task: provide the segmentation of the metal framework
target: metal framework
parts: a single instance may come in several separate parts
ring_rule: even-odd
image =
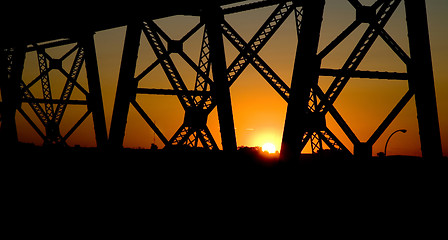
[[[287,159],[297,157],[309,140],[313,153],[319,153],[326,146],[335,152],[340,152],[345,155],[354,155],[360,158],[367,158],[371,156],[372,146],[416,92],[411,83],[409,90],[372,135],[367,142],[361,142],[334,106],[335,101],[351,78],[364,78],[406,80],[411,79],[409,72],[402,73],[379,71],[369,71],[357,69],[375,41],[380,38],[391,48],[409,69],[412,60],[393,39],[384,28],[390,18],[402,1],[398,0],[378,0],[370,6],[365,6],[355,0],[348,0],[356,13],[356,19],[329,44],[321,52],[317,52],[320,32],[320,23],[323,17],[324,1],[263,1],[221,10],[224,15],[236,12],[249,10],[270,5],[276,5],[275,10],[247,43],[222,16],[218,17],[220,26],[218,30],[240,53],[229,65],[226,73],[228,86],[218,87],[210,76],[210,50],[209,37],[207,33],[209,25],[203,20],[180,40],[172,40],[153,21],[146,21],[139,27],[146,36],[158,58],[153,64],[135,78],[137,82],[157,65],[161,64],[174,90],[150,89],[137,89],[128,94],[134,96],[130,101],[167,146],[183,146],[196,147],[201,146],[210,149],[217,149],[216,144],[206,125],[208,115],[217,104],[217,89],[226,89],[234,83],[250,63],[272,87],[288,104],[282,147],[282,158]],[[258,54],[292,12],[294,12],[298,42],[291,89]],[[135,100],[135,94],[170,94],[177,95],[185,111],[184,123],[169,141],[163,135]],[[329,69],[320,67],[322,60],[362,24],[369,25],[341,69]],[[169,56],[173,53],[177,53],[198,73],[193,91],[187,89]],[[197,65],[182,51],[182,45],[192,34],[200,29],[205,24],[200,57]],[[354,145],[353,154],[326,125],[326,113],[331,115]],[[319,76],[331,76],[335,79],[325,93],[318,85]],[[111,140],[120,146],[124,135],[124,127],[120,139],[114,138],[114,128],[111,127]],[[227,137],[235,139],[233,130],[221,127],[221,133],[227,133],[223,140]],[[435,134],[436,140],[432,139],[432,145],[441,145]],[[164,49],[161,38],[167,42],[168,49]],[[220,124],[225,123],[224,116],[219,116]],[[407,9],[411,8],[410,3],[405,2]],[[429,79],[427,84],[433,85],[433,80]],[[426,19],[418,18],[426,25]],[[227,122],[233,121],[229,117]]]
[[[107,141],[107,135],[97,63],[93,34],[78,39],[65,39],[44,43],[24,44],[15,48],[6,49],[2,53],[2,58],[8,66],[8,75],[5,79],[6,86],[2,86],[2,96],[6,96],[9,101],[13,101],[15,107],[9,111],[15,112],[6,118],[11,122],[17,110],[43,140],[45,145],[67,145],[66,141],[91,113],[93,117],[96,141],[98,146],[104,146]],[[69,105],[85,105],[87,109],[80,119],[65,133],[61,133],[60,128],[65,111]],[[26,83],[22,76],[26,52],[36,52],[38,61],[39,73],[34,79]],[[59,98],[55,98],[52,93],[54,89],[51,85],[58,79],[50,80],[50,71],[58,71],[65,77],[65,83]],[[2,125],[2,130],[10,133],[1,136],[4,142],[8,142],[7,138],[17,139],[17,132],[15,124],[6,126]],[[73,45],[61,58],[52,57],[47,50],[51,48],[62,47],[60,46]],[[78,77],[84,64],[88,80],[88,88],[79,84]],[[73,63],[67,72],[62,63],[74,54]],[[84,95],[84,99],[72,99],[71,97],[74,89],[78,89]],[[32,118],[29,113],[21,106],[25,103],[29,105],[36,117],[37,121]],[[12,88],[16,91],[14,99],[9,100],[9,93]],[[41,93],[32,87],[40,83],[41,87]],[[39,94],[43,98],[38,98]]]
[[[128,21],[108,144],[114,147],[122,147],[124,139],[129,109],[131,105],[154,131],[167,148],[202,148],[217,151],[218,146],[207,125],[207,119],[213,108],[217,108],[223,151],[234,151],[237,147],[231,98],[229,89],[250,64],[288,104],[282,141],[281,158],[287,160],[299,157],[306,144],[310,141],[312,153],[319,153],[326,148],[346,156],[353,155],[357,158],[366,159],[372,156],[372,147],[408,102],[415,96],[423,158],[438,159],[442,157],[441,143],[434,87],[425,4],[425,0],[377,0],[368,7],[355,0],[348,0],[357,16],[336,38],[318,52],[321,25],[325,10],[325,0],[261,0],[251,3],[238,3],[231,7],[224,7],[217,1],[201,1],[199,9],[188,9],[190,14],[198,17],[198,23],[180,39],[171,39],[151,16],[134,18]],[[95,48],[92,34],[83,34],[81,38],[70,38],[46,43],[18,44],[2,49],[1,56],[1,138],[3,142],[18,141],[14,117],[17,109],[47,144],[65,144],[66,140],[86,118],[91,112],[94,120],[96,139],[99,146],[105,144],[107,140]],[[334,103],[352,78],[407,80],[410,88],[366,142],[360,140],[335,107]],[[288,17],[293,17],[296,23],[297,47],[290,87],[258,54],[282,25]],[[137,94],[173,95],[177,97],[185,113],[182,124],[171,138],[163,134],[137,100]],[[380,39],[385,42],[406,66],[407,71],[401,73],[382,71],[362,70],[358,69],[373,44]],[[248,42],[225,19],[225,15],[260,8],[274,5],[272,13]],[[342,66],[336,70],[321,67],[322,60],[362,25],[368,26]],[[384,28],[401,3],[405,6],[410,54],[406,53]],[[87,105],[87,111],[69,132],[62,135],[59,128],[65,109],[71,104]],[[139,83],[158,66],[162,67],[172,89],[153,89],[140,87]],[[26,51],[37,52],[40,73],[31,83],[25,83],[21,78]],[[137,59],[139,55],[139,46],[142,36],[147,40],[157,59],[141,72],[136,72]],[[194,86],[188,87],[172,59],[173,54],[180,56],[196,73]],[[203,31],[199,59],[195,62],[184,51],[183,46],[197,31]],[[52,70],[60,71],[67,79],[60,98],[53,99],[49,74]],[[353,145],[355,150],[350,151],[328,127],[326,123],[327,112],[331,115]],[[76,43],[63,57],[56,59],[49,55],[45,49],[68,44]],[[227,39],[238,52],[236,58],[227,65],[223,39]],[[41,130],[21,107],[21,103],[28,103],[46,130]],[[85,61],[90,92],[77,82],[78,74]],[[329,88],[324,92],[319,85],[319,77],[334,77]],[[62,63],[70,54],[75,54],[75,59],[69,72],[62,67]],[[30,88],[39,82],[42,87],[43,99],[37,99]],[[73,100],[69,97],[76,87],[86,96],[84,100]]]
[[[250,63],[282,97],[287,101],[289,88],[258,54],[258,53],[292,12],[296,11],[296,17],[299,21],[301,14],[300,6],[290,1],[266,1],[253,4],[249,4],[223,10],[216,6],[209,6],[200,17],[201,21],[183,37],[179,40],[172,40],[151,20],[136,24],[138,29],[133,40],[134,44],[126,42],[122,63],[129,64],[132,58],[132,71],[122,65],[121,72],[134,71],[135,67],[136,53],[135,48],[132,55],[128,56],[126,46],[132,45],[137,49],[138,31],[143,32],[155,53],[158,59],[142,72],[136,76],[129,75],[122,81],[120,76],[119,84],[128,85],[128,87],[118,87],[110,135],[111,144],[122,146],[124,136],[125,120],[127,112],[125,105],[132,104],[135,108],[164,143],[168,147],[176,146],[201,147],[212,150],[218,149],[217,145],[206,124],[208,116],[213,109],[217,106],[220,125],[223,149],[236,150],[236,139],[234,130],[230,96],[228,90]],[[135,100],[135,94],[169,94],[176,95],[185,111],[184,122],[175,134],[168,140]],[[224,18],[224,14],[228,14],[271,5],[278,5],[273,12],[248,43],[245,41]],[[173,88],[172,90],[160,89],[144,89],[134,86],[147,74],[155,68],[159,63],[162,67]],[[194,90],[188,90],[170,57],[174,53],[179,54],[197,73]],[[181,45],[198,30],[204,26],[199,60],[197,65],[183,50]],[[222,42],[223,35],[239,51],[238,55],[226,69]],[[131,29],[127,32],[126,41],[131,41]],[[162,39],[167,42],[168,49],[165,49]],[[210,70],[213,70],[213,77],[210,76]],[[127,95],[121,100],[122,95]]]
[[[321,52],[317,52],[317,45],[319,41],[320,24],[323,6],[323,1],[314,1],[306,6],[305,12],[312,12],[305,17],[313,20],[303,20],[303,30],[299,39],[293,76],[292,85],[298,85],[293,91],[292,95],[294,99],[289,102],[285,124],[282,147],[282,159],[296,158],[309,140],[314,154],[322,150],[323,142],[332,150],[347,155],[352,154],[327,127],[325,121],[325,115],[329,112],[354,146],[354,156],[359,159],[369,159],[372,155],[372,146],[396,117],[413,96],[416,95],[416,100],[423,157],[429,159],[441,159],[442,155],[441,144],[435,97],[434,84],[431,62],[427,24],[425,2],[421,0],[417,1],[408,0],[404,1],[408,26],[410,56],[397,44],[384,28],[402,0],[377,0],[370,6],[364,6],[357,0],[348,0],[356,13],[356,19],[328,45]],[[409,80],[409,89],[367,141],[362,143],[333,105],[335,101],[352,77],[361,78],[366,78],[400,80]],[[407,73],[369,71],[358,71],[358,67],[378,37],[382,39],[393,51],[407,67]],[[320,66],[323,59],[362,24],[368,24],[367,28],[344,64],[340,69],[325,69]],[[318,75],[323,76],[333,76],[334,80],[326,92],[322,91],[318,84]]]

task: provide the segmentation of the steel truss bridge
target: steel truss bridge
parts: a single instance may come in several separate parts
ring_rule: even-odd
[[[166,1],[157,7],[137,4],[132,8],[117,6],[104,13],[100,9],[82,8],[83,4],[76,11],[64,12],[60,20],[48,14],[35,15],[43,9],[34,9],[34,21],[24,21],[20,15],[8,16],[2,23],[5,30],[0,42],[1,96],[1,146],[6,147],[17,142],[16,114],[22,115],[43,140],[45,144],[66,144],[66,139],[88,118],[92,116],[97,147],[122,147],[129,110],[131,106],[139,113],[167,148],[203,148],[216,151],[218,146],[207,125],[208,116],[213,109],[217,108],[223,151],[237,150],[231,99],[229,89],[250,64],[287,103],[281,153],[281,159],[297,158],[306,144],[310,141],[313,153],[317,153],[326,146],[335,152],[363,159],[372,157],[372,147],[408,102],[415,96],[423,158],[437,159],[442,157],[440,134],[437,111],[425,4],[425,0],[377,0],[371,5],[363,5],[357,0],[348,0],[357,17],[325,47],[319,52],[318,47],[325,4],[324,0],[262,0],[258,1],[188,1],[188,4]],[[366,142],[360,141],[333,104],[351,78],[387,79],[408,81],[408,90]],[[96,32],[120,26],[127,26],[110,130],[109,135],[106,127],[95,46],[93,36]],[[258,54],[290,16],[296,22],[297,46],[291,81],[284,81]],[[172,137],[163,134],[135,97],[141,94],[175,95],[185,111],[183,122]],[[407,72],[368,71],[357,69],[375,41],[382,39],[406,66]],[[272,13],[250,39],[245,39],[225,20],[228,14],[248,11],[274,5]],[[321,67],[321,61],[361,25],[368,26],[341,68],[330,69]],[[154,20],[175,15],[198,16],[199,22],[180,39],[172,39]],[[384,28],[401,3],[405,7],[410,54],[406,53]],[[172,88],[168,89],[153,89],[140,87],[141,80],[157,66],[161,66]],[[85,105],[87,110],[68,132],[60,131],[65,110],[74,105]],[[142,39],[148,42],[157,58],[141,72],[136,72],[136,65],[139,54],[139,44]],[[194,88],[188,88],[172,59],[173,55],[179,55],[196,73]],[[22,79],[26,52],[36,52],[39,72],[32,81],[26,82]],[[190,58],[183,49],[184,44],[197,31],[202,31],[202,40],[199,57],[196,61]],[[352,151],[345,146],[326,124],[327,114],[332,116],[354,146]],[[59,97],[52,93],[50,72],[57,71],[67,80]],[[227,39],[239,53],[232,62],[226,62],[223,39]],[[60,58],[50,56],[48,49],[69,45],[73,46]],[[319,85],[319,77],[329,76],[334,79],[326,92]],[[88,86],[83,86],[78,79],[81,68],[86,68]],[[83,93],[84,99],[73,100],[71,96],[75,88]],[[125,17],[120,11],[133,12],[132,17]],[[28,105],[32,111],[26,111],[23,105]]]

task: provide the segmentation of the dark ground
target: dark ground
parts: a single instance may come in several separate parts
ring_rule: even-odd
[[[14,233],[31,232],[31,236],[55,236],[71,236],[84,237],[86,230],[94,230],[97,237],[110,236],[129,239],[136,230],[151,229],[147,234],[152,235],[154,231],[170,236],[179,234],[183,236],[221,236],[234,237],[234,230],[250,233],[245,237],[253,237],[252,233],[263,234],[272,230],[275,225],[292,226],[298,234],[317,227],[313,234],[329,234],[333,236],[385,236],[380,232],[387,230],[397,232],[398,236],[407,231],[413,234],[429,224],[432,230],[422,232],[426,239],[436,229],[443,228],[447,210],[446,204],[447,176],[447,162],[434,162],[412,157],[394,156],[366,161],[328,158],[314,161],[306,154],[300,162],[279,163],[265,154],[248,151],[241,151],[231,154],[219,152],[173,152],[131,149],[101,151],[96,149],[80,148],[59,149],[28,146],[17,149],[2,150],[2,197],[4,209],[12,212],[7,218],[12,227],[23,226]]]
[[[243,148],[233,153],[179,150],[174,151],[139,149],[113,149],[101,150],[94,148],[81,148],[77,147],[69,148],[39,147],[32,145],[22,145],[15,149],[6,149],[2,151],[2,164],[6,164],[4,170],[11,173],[15,172],[37,179],[49,177],[56,179],[60,178],[70,180],[77,179],[81,181],[89,179],[128,180],[134,179],[142,183],[146,179],[152,179],[161,183],[198,181],[197,184],[245,182],[245,180],[265,182],[269,184],[284,184],[301,185],[323,183],[347,184],[378,183],[402,181],[407,182],[425,182],[434,178],[434,181],[445,179],[447,175],[448,160],[438,161],[424,160],[418,157],[404,156],[389,156],[385,158],[374,157],[370,160],[359,160],[327,153],[319,158],[308,155],[302,155],[300,159],[286,162],[278,162],[278,154],[267,154],[252,148]]]

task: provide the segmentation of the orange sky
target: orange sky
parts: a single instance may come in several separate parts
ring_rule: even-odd
[[[286,109],[286,103],[250,65],[231,88],[231,93],[238,146],[261,146],[267,142],[271,142],[279,148],[281,140]],[[370,80],[353,78],[347,85],[337,100],[335,106],[361,141],[367,140],[407,90],[407,81]],[[444,155],[448,155],[448,67],[448,32],[446,31],[448,4],[446,0],[427,0],[438,109]],[[107,127],[109,130],[124,39],[125,27],[99,32],[95,36]],[[297,38],[292,14],[259,54],[289,86],[290,82]],[[383,151],[385,142],[390,133],[398,129],[407,129],[408,133],[395,135],[388,147],[388,154],[421,155],[414,99],[412,99],[373,147],[373,154]],[[138,101],[168,139],[172,136],[182,123],[184,113],[177,98],[170,96],[138,96]],[[353,21],[356,14],[347,1],[327,0],[320,45],[320,50]],[[379,37],[358,69],[367,70],[404,72],[406,68]],[[131,106],[124,146],[129,147],[137,147],[148,148],[154,141],[154,133]],[[274,8],[270,7],[258,10],[226,16],[226,20],[248,41]],[[366,27],[362,26],[328,56],[323,60],[322,67],[340,69]],[[179,39],[200,20],[195,17],[178,16],[155,21],[173,39]],[[406,26],[403,3],[386,26],[389,34],[408,52]],[[92,122],[90,117],[69,139],[69,145],[94,146]],[[160,66],[141,81],[139,87],[171,88]],[[42,144],[40,139],[22,117],[17,117],[20,141]],[[137,74],[154,61],[154,55],[143,36],[137,67]],[[177,55],[172,56],[188,88],[193,90],[195,74]],[[202,31],[194,35],[184,46],[184,51],[196,62],[198,58]],[[28,53],[25,65],[24,80],[30,80],[38,73],[36,53]],[[85,111],[84,105],[68,109],[64,120],[67,124],[63,126],[62,132],[67,131],[74,123]],[[220,145],[219,125],[215,108],[209,117],[208,125],[216,141]],[[353,147],[328,114],[327,123],[331,129],[349,149],[353,151]],[[238,52],[225,40],[227,63],[229,65]],[[321,77],[318,83],[325,92],[333,78]],[[51,53],[57,56],[62,50],[52,48]],[[79,81],[85,81],[85,70],[82,70]],[[156,136],[155,143],[160,146],[164,146]],[[49,77],[60,77],[57,72]],[[373,1],[360,1],[368,5]],[[307,146],[304,152],[309,152],[311,147]],[[54,96],[59,96],[59,92],[55,90]],[[73,98],[80,95],[75,92]]]

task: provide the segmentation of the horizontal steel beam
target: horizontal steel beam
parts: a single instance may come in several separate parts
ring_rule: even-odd
[[[57,47],[69,44],[76,43],[77,41],[73,39],[61,39],[59,40],[47,42],[37,45],[33,45],[26,48],[26,52],[35,51],[38,49],[46,49],[50,48]]]
[[[338,69],[331,69],[321,68],[319,72],[320,76],[331,76],[335,77],[340,76],[347,76],[353,78],[364,78],[377,79],[398,80],[407,80],[408,78],[408,74],[406,73],[389,72],[369,71],[365,71],[357,70],[349,73],[349,72]]]
[[[137,88],[136,94],[144,94],[163,95],[175,95],[173,96],[180,95],[200,96],[210,96],[212,92],[208,91],[197,91],[191,90],[185,91],[181,91],[169,89],[162,89],[144,88]]]
[[[27,103],[38,103],[57,104],[62,104],[79,105],[86,105],[89,103],[85,100],[68,100],[50,99],[23,99],[20,101]]]

